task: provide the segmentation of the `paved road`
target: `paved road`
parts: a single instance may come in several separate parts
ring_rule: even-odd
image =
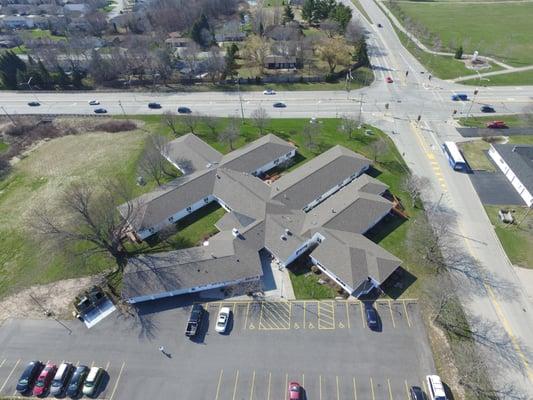
[[[491,348],[485,348],[493,369],[490,373],[498,382],[512,382],[533,396],[531,371],[533,340],[533,322],[531,302],[526,296],[523,285],[505,254],[484,211],[477,195],[468,177],[451,170],[439,150],[440,144],[445,140],[461,140],[451,116],[454,109],[460,114],[477,113],[481,104],[493,104],[498,113],[516,113],[533,101],[533,87],[506,87],[480,88],[477,96],[473,95],[474,88],[435,79],[430,80],[424,68],[401,44],[387,18],[372,0],[359,0],[373,21],[382,23],[383,28],[367,25],[370,57],[377,79],[370,87],[351,92],[286,92],[270,97],[257,93],[242,92],[243,112],[248,115],[259,106],[266,107],[272,117],[333,117],[363,109],[364,120],[389,132],[395,131],[401,133],[391,136],[415,173],[430,178],[434,189],[426,200],[454,210],[457,214],[456,234],[466,253],[479,262],[486,276],[479,282],[464,282],[463,291],[472,295],[465,299],[470,320],[475,329],[484,326],[478,321],[487,321],[496,329],[500,329],[511,338],[506,356]],[[44,113],[91,114],[87,101],[96,96],[111,114],[137,114],[160,113],[183,104],[198,112],[223,116],[240,113],[240,99],[237,93],[188,93],[166,94],[109,92],[105,93],[38,93],[37,97],[43,104],[39,107],[27,107],[26,102],[34,99],[30,93],[2,92],[0,96],[2,111],[15,114]],[[451,93],[465,92],[475,101],[453,102],[449,100]],[[159,101],[164,107],[160,110],[152,111],[147,108],[147,103],[152,100]],[[287,109],[274,109],[270,106],[276,100],[287,102]],[[396,81],[392,84],[384,83],[388,75]],[[420,124],[411,122],[419,115],[423,116]]]

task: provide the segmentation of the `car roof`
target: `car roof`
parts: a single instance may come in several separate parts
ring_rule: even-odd
[[[98,372],[101,368],[97,367],[92,367],[87,377],[87,381],[93,381],[95,379]]]

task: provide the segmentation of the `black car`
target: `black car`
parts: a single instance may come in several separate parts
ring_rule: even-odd
[[[276,108],[285,108],[287,107],[285,103],[281,102],[277,102],[273,104],[273,107]]]
[[[161,107],[161,105],[159,103],[155,102],[151,102],[147,104],[150,109],[160,109]]]
[[[377,312],[373,307],[369,306],[368,305],[365,309],[366,318],[368,326],[370,329],[375,330],[379,328],[379,321]]]
[[[76,368],[69,382],[67,388],[66,395],[72,397],[76,397],[79,393],[86,377],[88,375],[89,369],[87,366],[81,365]]]
[[[481,111],[485,113],[494,113],[495,111],[496,110],[492,107],[493,106],[485,105],[481,107]]]
[[[32,101],[27,103],[29,107],[30,106],[33,107],[40,106],[40,103],[36,101]]]
[[[16,388],[17,391],[22,394],[30,391],[32,388],[36,380],[44,366],[40,361],[31,361],[26,367],[23,372],[18,381]]]
[[[424,393],[420,387],[416,386],[412,386],[410,389],[410,399],[413,400],[426,400],[425,394]]]
[[[380,23],[379,23],[376,25],[380,28],[382,28],[382,24]]]
[[[98,108],[93,111],[98,114],[103,114],[107,113],[107,110],[104,108]]]
[[[183,106],[181,106],[177,108],[177,112],[183,114],[190,114],[192,112],[190,108]]]

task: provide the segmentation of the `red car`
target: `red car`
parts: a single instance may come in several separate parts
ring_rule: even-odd
[[[486,127],[488,128],[499,129],[507,128],[507,126],[504,121],[494,121],[487,123]]]
[[[295,382],[290,382],[288,389],[289,399],[290,400],[303,400],[302,393],[302,388],[299,383]]]
[[[33,389],[33,396],[44,396],[47,392],[51,383],[51,382],[54,377],[57,370],[57,366],[49,361],[39,375]]]
[[[386,80],[387,83],[393,83],[393,79],[391,77],[387,77]]]

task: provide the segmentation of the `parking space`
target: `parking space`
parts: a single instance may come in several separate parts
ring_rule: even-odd
[[[280,370],[269,371],[264,369],[254,370],[248,370],[244,369],[234,370],[221,369],[216,377],[212,395],[207,397],[216,400],[234,400],[238,399],[261,400],[288,400],[288,386],[290,382],[296,381],[305,389],[306,399],[311,400],[352,400],[356,399],[375,400],[410,400],[408,391],[410,386],[423,386],[423,379],[416,380],[364,375],[354,376],[343,374],[338,375],[307,373],[303,372],[297,373]]]
[[[241,301],[233,302],[219,302],[203,303],[204,307],[209,311],[210,325],[214,324],[221,307],[229,307],[233,313],[233,330],[263,331],[306,330],[332,330],[345,329],[352,330],[366,329],[365,307],[372,307],[377,311],[383,330],[410,329],[413,324],[410,317],[410,312],[414,312],[418,301],[408,299],[406,300],[379,300],[375,302],[349,301],[318,301],[310,300],[250,302]]]
[[[84,365],[91,367],[96,366],[104,368],[106,373],[98,390],[98,394],[95,398],[102,400],[111,400],[116,399],[116,394],[119,388],[119,385],[126,366],[125,362],[115,362],[99,360],[56,360],[44,357],[40,360],[44,362],[50,361],[54,362],[58,365],[65,361],[72,362],[75,366]],[[25,367],[32,359],[4,359],[0,359],[0,395],[5,396],[28,399],[36,397],[26,395],[22,397],[16,390],[17,382]],[[54,396],[48,396],[51,398]]]

